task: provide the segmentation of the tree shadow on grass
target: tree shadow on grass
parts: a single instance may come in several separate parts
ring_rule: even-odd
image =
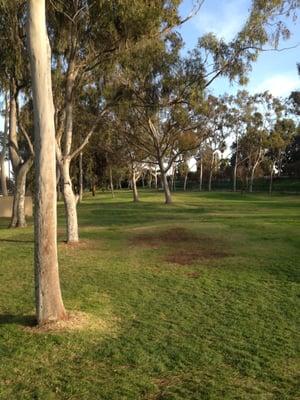
[[[20,325],[24,327],[32,327],[36,325],[36,317],[33,315],[20,315],[4,314],[0,314],[0,326],[3,325],[9,325],[11,324]]]

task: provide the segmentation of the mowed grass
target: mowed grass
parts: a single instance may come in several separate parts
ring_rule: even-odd
[[[108,193],[100,193],[94,198],[87,195],[79,210],[81,244],[77,247],[65,245],[63,207],[59,204],[59,255],[63,297],[67,309],[87,313],[95,320],[92,326],[77,330],[37,333],[27,328],[32,324],[34,312],[33,290],[33,239],[32,226],[22,230],[7,230],[8,220],[0,220],[0,399],[74,399],[78,400],[103,399],[111,400],[130,399],[166,400],[239,399],[299,399],[299,297],[300,233],[300,198],[296,196],[245,195],[229,193],[176,193],[173,206],[164,206],[162,193],[142,192],[140,204],[131,203],[131,192],[118,192],[113,200]]]

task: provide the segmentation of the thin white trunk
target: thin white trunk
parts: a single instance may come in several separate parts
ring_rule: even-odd
[[[38,325],[67,318],[62,299],[59,278],[57,252],[57,223],[56,200],[56,166],[54,112],[51,77],[51,59],[50,48],[46,30],[45,5],[45,0],[28,0],[29,11],[28,20],[28,33],[34,112],[35,152],[35,277],[36,311]]]
[[[133,201],[135,202],[139,202],[139,198],[136,182],[137,181],[135,168],[133,166],[132,171],[132,175],[133,197]]]
[[[274,171],[275,163],[273,162],[271,167],[270,176],[269,191],[270,196],[272,194],[273,186],[273,181]]]
[[[67,231],[67,243],[77,243],[79,240],[78,228],[77,209],[77,200],[73,190],[72,183],[70,176],[70,161],[67,157],[59,164],[60,168],[63,190],[63,194],[65,210],[66,217]]]

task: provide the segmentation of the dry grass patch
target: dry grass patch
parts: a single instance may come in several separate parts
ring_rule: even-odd
[[[114,318],[110,320],[104,320],[99,318],[94,315],[78,311],[69,312],[66,319],[60,321],[50,322],[44,325],[40,326],[28,326],[24,327],[24,331],[32,333],[54,333],[74,331],[87,330],[96,330],[103,333],[108,333],[112,332],[116,330],[117,318]]]

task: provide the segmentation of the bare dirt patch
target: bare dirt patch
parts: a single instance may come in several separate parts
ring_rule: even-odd
[[[61,321],[51,322],[41,326],[30,326],[24,327],[24,331],[32,333],[49,333],[64,332],[80,330],[95,330],[103,332],[107,332],[112,331],[113,326],[112,322],[105,321],[93,315],[82,312],[76,311],[78,312],[72,311],[74,312],[69,312],[67,318]]]
[[[135,246],[147,248],[158,249],[163,247],[167,249],[167,253],[163,256],[165,261],[183,266],[192,264],[200,260],[209,260],[218,259],[230,256],[230,254],[227,250],[228,246],[224,241],[215,239],[203,234],[197,234],[185,228],[179,227],[175,227],[170,229],[162,231],[143,233],[139,235],[136,235],[130,239],[131,246]]]
[[[136,235],[130,239],[131,245],[136,246],[141,246],[147,248],[158,248],[164,245],[170,245],[184,243],[189,243],[195,240],[195,234],[188,230],[184,228],[180,227],[176,228],[177,227],[163,231],[149,232]],[[207,239],[207,237],[203,237],[202,239]]]

